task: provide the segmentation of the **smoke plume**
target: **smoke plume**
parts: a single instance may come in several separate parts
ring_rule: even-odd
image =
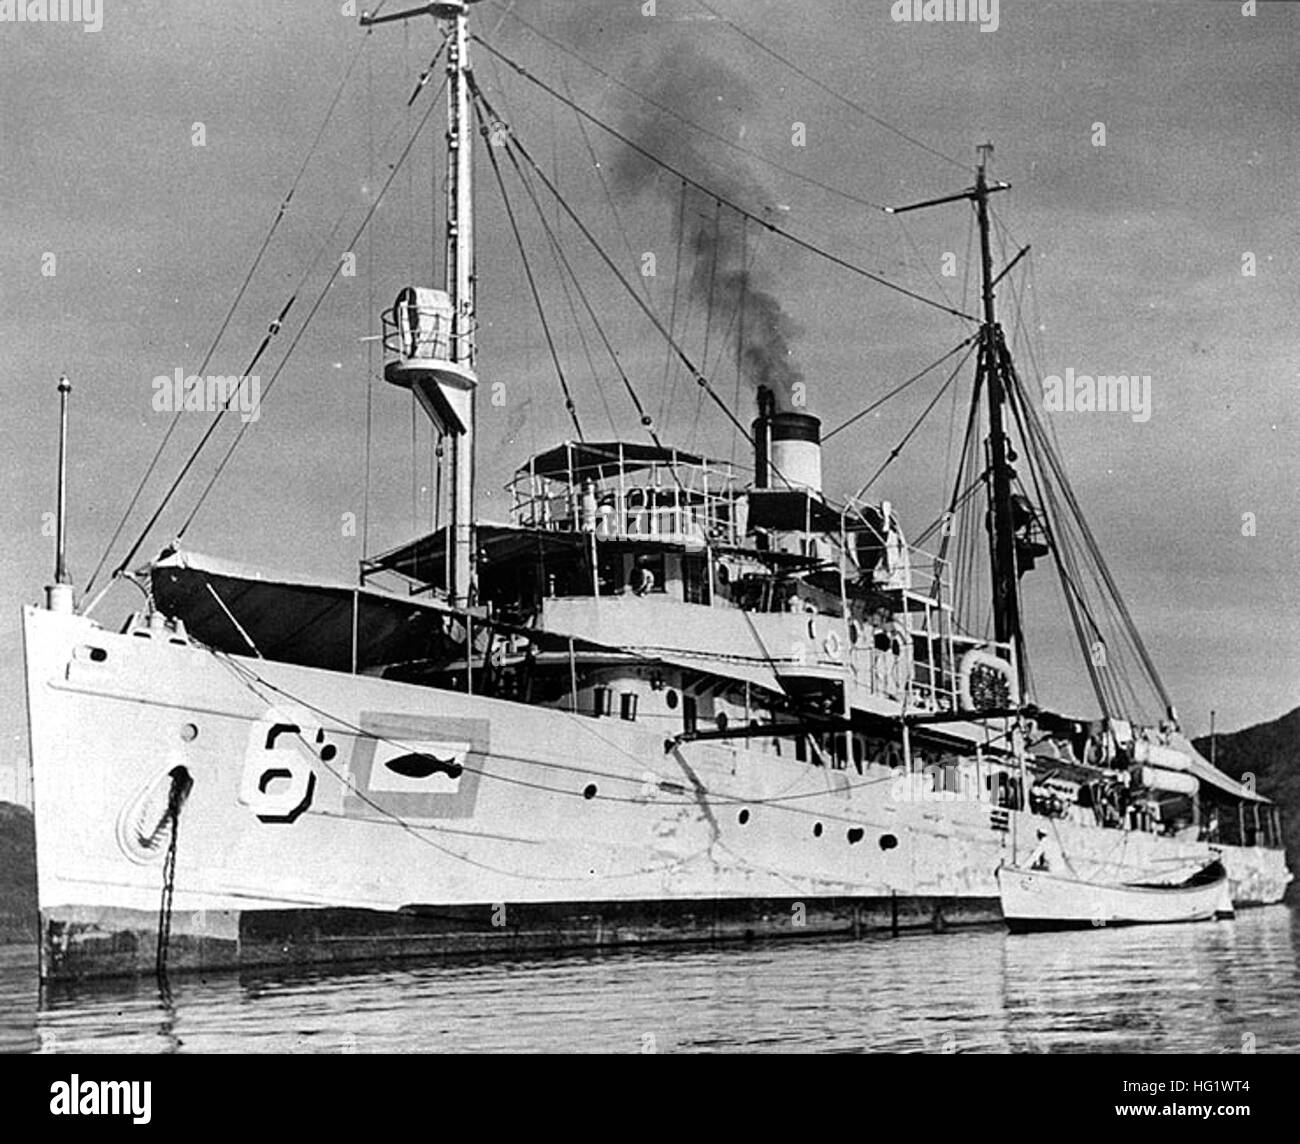
[[[752,387],[766,386],[774,393],[778,408],[790,409],[792,388],[801,378],[790,344],[800,331],[754,266],[753,242],[762,229],[689,185],[684,199],[680,181],[632,148],[621,146],[612,167],[615,192],[625,200],[653,195],[670,209],[685,265],[689,266],[689,297],[711,312],[711,335],[727,338],[742,376]],[[719,137],[741,142],[744,135],[744,114],[759,102],[745,82],[684,39],[655,54],[633,70],[626,82],[655,102]],[[742,155],[636,98],[626,94],[619,99],[619,129],[645,150],[724,197],[756,213],[771,205],[772,196],[744,164]]]

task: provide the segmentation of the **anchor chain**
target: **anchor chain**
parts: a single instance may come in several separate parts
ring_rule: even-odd
[[[159,916],[156,955],[156,973],[160,981],[165,982],[167,961],[169,949],[179,829],[180,812],[193,786],[193,780],[185,766],[177,766],[170,771],[171,783],[167,807],[154,833],[155,837],[170,822],[171,834],[163,869],[163,882]]]

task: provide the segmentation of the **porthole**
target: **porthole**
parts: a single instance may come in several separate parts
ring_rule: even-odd
[[[750,813],[748,809],[742,809],[738,815],[738,821],[742,826],[748,823],[750,817]]]
[[[584,799],[589,800],[593,799],[597,794],[597,785],[593,783],[586,786],[583,791],[583,795]]]
[[[679,701],[677,691],[669,689],[666,694],[665,700],[667,706],[671,711],[676,709]]]
[[[823,824],[819,822],[813,826],[813,833],[814,837],[820,838],[824,831]]]
[[[719,712],[716,717],[715,722],[719,731],[724,731],[727,729],[729,722],[727,714],[724,712]]]
[[[885,834],[880,837],[879,842],[880,850],[885,851],[892,850],[898,846],[898,840],[894,834]]]
[[[180,730],[180,737],[185,742],[193,742],[198,736],[199,732],[196,725],[192,723],[184,723]]]
[[[852,827],[847,832],[847,839],[850,845],[856,844],[862,840],[864,836],[864,832],[863,828],[857,827]]]

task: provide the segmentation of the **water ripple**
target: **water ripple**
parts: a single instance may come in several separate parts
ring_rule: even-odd
[[[184,1052],[759,1052],[1294,1052],[1300,1049],[1300,921],[1283,907],[1242,912],[1235,922],[1016,936],[996,928],[887,938],[705,949],[637,950],[612,954],[418,965],[347,973],[253,973],[177,979],[167,999],[150,980],[56,987],[41,994],[29,952],[0,949],[0,1052]]]

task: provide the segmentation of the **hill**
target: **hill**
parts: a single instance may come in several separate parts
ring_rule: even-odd
[[[35,845],[33,817],[27,808],[0,801],[0,943],[35,941],[38,932],[36,890]]]
[[[1214,735],[1216,766],[1235,779],[1242,780],[1244,774],[1254,774],[1255,790],[1279,804],[1282,810],[1284,839],[1293,872],[1300,866],[1300,707],[1275,720],[1230,733]],[[1207,736],[1194,740],[1194,746],[1207,758],[1211,758],[1212,740]],[[1293,882],[1288,892],[1288,901],[1298,901],[1297,883]]]

